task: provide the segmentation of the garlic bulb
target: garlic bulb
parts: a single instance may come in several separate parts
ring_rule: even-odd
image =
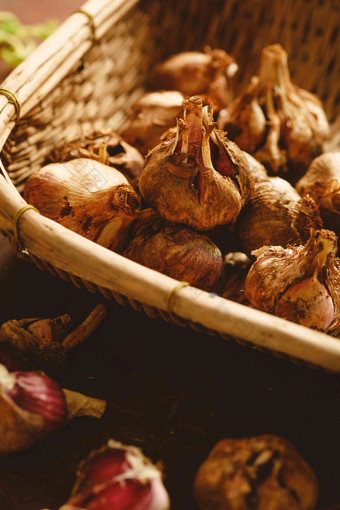
[[[88,458],[80,464],[77,474],[77,480],[69,500],[60,510],[155,510],[170,510],[169,497],[162,481],[162,472],[145,457],[139,448],[132,446],[127,446],[111,439],[103,448],[92,452]]]
[[[140,179],[140,191],[147,203],[157,210],[160,215],[170,221],[187,225],[199,231],[209,230],[217,226],[235,221],[242,207],[247,201],[251,193],[253,184],[246,158],[236,145],[225,138],[215,129],[211,108],[202,108],[202,102],[197,96],[184,101],[184,119],[179,120],[176,133],[156,147],[148,154]]]
[[[105,402],[67,390],[62,390],[57,383],[41,372],[24,372],[20,371],[10,373],[4,366],[0,364],[0,433],[1,437],[0,448],[0,454],[7,454],[28,448],[43,437],[53,432],[64,424],[67,420],[79,415],[85,415],[97,417],[102,416],[106,406]]]
[[[319,229],[323,226],[319,211],[313,199],[308,196],[301,198],[294,188],[286,181],[278,177],[272,177],[255,182],[254,192],[250,200],[242,210],[234,226],[235,233],[240,243],[240,249],[250,256],[252,251],[266,245],[286,246],[290,244],[301,244],[309,238],[311,228]]]
[[[262,436],[242,439],[225,439],[216,444],[206,461],[202,464],[196,476],[194,487],[195,498],[201,510],[249,510],[253,509],[264,510],[311,510],[315,508],[319,492],[317,479],[313,471],[290,442],[281,437],[267,434]]]
[[[336,152],[332,153],[326,153],[321,155],[314,159],[304,176],[300,179],[296,185],[296,188],[300,195],[310,194],[320,206],[324,209],[340,214],[340,152]]]
[[[295,183],[314,158],[322,152],[324,142],[329,136],[329,125],[321,103],[316,96],[298,87],[291,82],[287,62],[287,54],[279,44],[266,47],[262,52],[259,76],[253,77],[245,92],[222,111],[218,120],[219,128],[227,130],[229,138],[233,140],[244,150],[251,153],[273,174],[280,174]]]
[[[143,210],[136,224],[131,240],[122,254],[126,257],[178,280],[185,281],[201,289],[210,291],[217,290],[223,279],[223,260],[221,252],[213,242],[207,237],[181,225],[175,225],[167,222],[151,209]]]
[[[6,352],[9,351],[8,346],[12,347],[11,352],[15,352],[21,355],[21,359],[24,363],[23,365],[37,366],[50,374],[51,372],[58,372],[59,369],[65,369],[67,364],[67,356],[69,351],[87,339],[106,317],[106,308],[99,303],[78,327],[67,335],[66,334],[70,327],[71,317],[67,314],[51,319],[38,319],[34,318],[30,319],[12,320],[5,322],[0,329],[0,362],[1,362],[11,371],[5,360]],[[5,361],[1,361],[2,353]]]
[[[101,132],[94,132],[84,137],[63,143],[55,147],[51,153],[46,157],[46,164],[51,163],[59,163],[72,160],[72,159],[85,158],[93,159],[99,162],[117,169],[125,176],[131,185],[137,188],[140,174],[144,163],[144,159],[137,149],[133,147],[114,131],[108,129]]]
[[[160,143],[160,138],[164,132],[176,125],[176,119],[181,116],[184,97],[179,91],[167,90],[165,91],[158,91],[144,94],[134,105],[131,112],[122,129],[120,135],[144,155]]]
[[[24,195],[25,200],[37,208],[40,213],[87,238],[113,250],[118,251],[122,249],[126,243],[130,228],[140,208],[139,198],[134,190],[125,177],[117,170],[90,159],[83,158],[57,164],[51,164],[32,174],[25,184]]]
[[[257,259],[250,269],[245,282],[245,294],[247,298],[255,307],[308,327],[326,332],[334,329],[340,325],[340,259],[335,256],[337,251],[337,238],[333,232],[326,230],[312,231],[311,236],[305,245],[283,248],[278,246],[264,247],[253,252]]]
[[[150,84],[152,88],[172,90],[173,89],[182,92],[185,96],[202,95],[206,104],[213,103],[214,110],[217,111],[229,104],[231,100],[231,93],[229,81],[232,76],[237,72],[238,68],[233,57],[229,55],[222,49],[213,49],[206,47],[204,52],[191,51],[185,52],[174,55],[164,62],[156,66],[151,76]]]

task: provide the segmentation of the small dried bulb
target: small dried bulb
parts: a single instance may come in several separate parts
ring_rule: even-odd
[[[313,510],[316,504],[319,490],[317,480],[312,470],[289,441],[283,438],[269,434],[261,436],[243,439],[225,439],[216,444],[206,461],[202,464],[196,476],[194,487],[195,498],[201,510],[306,510]]]
[[[222,111],[218,120],[219,128],[227,131],[229,138],[233,140],[244,150],[252,154],[273,174],[280,174],[292,182],[296,182],[303,172],[305,172],[312,160],[323,151],[323,143],[329,136],[329,126],[321,103],[316,96],[298,87],[291,82],[287,62],[287,54],[279,44],[275,44],[262,49],[259,77],[253,77],[245,92],[232,102],[226,109]]]
[[[140,208],[140,200],[136,193],[125,177],[117,170],[91,159],[83,158],[61,163],[51,164],[44,167],[30,176],[25,185],[24,194],[25,200],[37,208],[40,213],[81,235],[103,246],[116,251],[123,249],[128,237],[130,228]]]
[[[311,228],[319,229],[323,227],[319,210],[313,199],[308,196],[301,198],[294,188],[285,180],[278,177],[256,180],[253,195],[241,212],[234,226],[235,233],[240,243],[240,249],[250,256],[252,251],[265,246],[286,246],[290,244],[303,244],[309,237]]]
[[[146,202],[159,212],[161,216],[174,223],[182,223],[200,231],[210,230],[216,226],[233,222],[248,199],[252,191],[253,183],[246,158],[236,145],[227,139],[216,129],[212,117],[212,108],[202,107],[202,102],[197,96],[184,101],[184,118],[178,122],[176,133],[157,146],[148,154],[140,180],[140,191]]]
[[[111,439],[107,445],[97,451],[93,451],[87,459],[80,464],[77,474],[77,480],[69,500],[60,510],[169,510],[169,497],[162,481],[162,473],[137,447],[124,445]]]
[[[122,129],[121,134],[124,139],[139,150],[141,154],[145,155],[153,148],[160,143],[161,136],[169,129],[176,125],[176,119],[180,117],[182,112],[183,96],[179,91],[167,90],[165,91],[158,91],[144,94],[134,105],[131,112]]]
[[[87,158],[92,159],[104,164],[115,168],[121,172],[132,186],[137,188],[140,174],[144,163],[144,159],[137,149],[128,144],[122,137],[112,130],[108,129],[101,132],[96,131],[85,136],[68,142],[64,142],[53,149],[51,153],[47,156],[45,163],[60,163],[74,159],[83,158]]]
[[[45,436],[60,428],[66,421],[76,416],[86,415],[99,418],[104,412],[106,405],[104,401],[85,396],[79,393],[68,390],[62,390],[58,384],[42,372],[25,372],[21,371],[9,372],[4,365],[0,365],[0,434],[1,438],[0,447],[0,454],[7,454],[28,448]]]
[[[221,252],[213,242],[207,237],[181,225],[175,225],[163,220],[154,210],[148,209],[142,212],[136,223],[132,237],[123,254],[128,258],[178,280],[188,282],[192,285],[207,291],[217,290],[223,279],[223,260]]]
[[[172,89],[180,91],[186,96],[201,95],[205,104],[212,103],[215,111],[218,111],[230,103],[231,99],[230,78],[237,72],[238,67],[233,57],[229,55],[222,49],[213,49],[206,47],[204,52],[190,51],[177,54],[172,56],[164,62],[156,66],[151,76],[150,85],[153,88],[172,90]]]
[[[338,236],[340,236],[340,152],[332,152],[323,154],[314,159],[304,176],[300,179],[296,185],[297,190],[301,196],[308,194],[313,198],[320,208],[321,214],[327,227],[333,228]]]
[[[247,298],[256,308],[276,315],[286,319],[317,330],[328,332],[338,327],[340,323],[340,259],[336,257],[337,247],[337,238],[334,232],[323,230],[318,231],[312,231],[311,236],[305,245],[283,247],[275,246],[266,246],[253,252],[257,259],[250,269],[245,282],[245,294]]]
[[[106,317],[106,309],[103,304],[98,304],[78,327],[67,335],[65,334],[70,328],[71,317],[67,314],[58,317],[53,319],[32,319],[10,320],[3,324],[0,329],[0,360],[11,372],[11,357],[6,363],[6,352],[9,352],[8,346],[12,347],[12,352],[17,353],[21,355],[23,366],[39,366],[39,368],[49,373],[57,371],[60,369],[65,369],[67,364],[67,356],[69,351],[87,339]],[[14,363],[14,367],[19,366]]]

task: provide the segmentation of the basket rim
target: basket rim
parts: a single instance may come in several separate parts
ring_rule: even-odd
[[[5,90],[7,94],[0,94],[0,151],[19,120],[38,105],[53,90],[54,86],[67,76],[69,72],[79,64],[80,60],[98,40],[104,36],[112,27],[122,17],[140,1],[138,0],[89,0],[79,9],[73,13],[19,65],[10,73],[0,85],[1,89]]]
[[[172,297],[172,312],[179,317],[199,324],[222,335],[225,334],[240,338],[256,346],[287,355],[335,372],[340,372],[340,342],[336,338],[232,301],[189,285],[179,288],[180,282],[126,258],[87,239],[29,208],[20,217],[20,239],[27,251],[59,269],[114,293],[119,293],[141,303],[169,313],[169,298]],[[15,187],[1,174],[0,179],[0,229],[13,239],[13,220],[18,210],[27,205]]]

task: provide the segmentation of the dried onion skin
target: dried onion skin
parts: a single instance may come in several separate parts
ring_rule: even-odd
[[[323,230],[317,231],[311,231],[311,236],[305,245],[283,247],[277,246],[266,246],[252,252],[258,258],[248,272],[245,284],[245,295],[252,305],[261,310],[274,314],[291,321],[314,329],[326,332],[336,329],[340,323],[340,259],[336,257],[337,249],[337,238],[333,231]]]
[[[32,174],[25,184],[24,195],[25,200],[37,208],[40,213],[81,235],[87,238],[115,251],[119,251],[124,248],[132,225],[140,208],[140,199],[125,177],[117,170],[93,160],[85,158],[81,158],[66,162],[47,165],[39,171]]]
[[[198,231],[212,230],[215,226],[233,222],[249,198],[253,188],[253,181],[246,158],[240,149],[226,138],[215,127],[212,117],[212,108],[203,107],[201,99],[195,96],[184,101],[184,119],[179,120],[176,133],[168,137],[147,155],[140,179],[140,191],[146,202],[168,221],[184,224]]]
[[[300,178],[314,158],[323,152],[323,144],[329,137],[330,132],[328,122],[320,101],[316,96],[305,90],[298,87],[291,82],[287,61],[287,54],[278,43],[262,50],[259,76],[253,77],[245,92],[238,97],[226,109],[221,112],[218,122],[220,129],[225,129],[228,133],[229,138],[233,140],[244,150],[250,153],[264,165],[272,175],[279,175],[294,183]]]
[[[174,225],[164,220],[154,211],[148,209],[143,211],[136,223],[132,237],[123,254],[128,258],[180,281],[185,281],[203,290],[211,291],[216,290],[221,286],[223,279],[223,260],[221,252],[217,247],[208,237],[182,225]]]

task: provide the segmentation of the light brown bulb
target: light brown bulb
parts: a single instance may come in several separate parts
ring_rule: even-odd
[[[317,479],[313,471],[290,442],[283,438],[268,434],[262,436],[240,439],[225,439],[218,442],[206,460],[199,469],[194,484],[194,494],[200,510],[208,510],[314,510],[319,492]]]
[[[212,103],[215,111],[219,111],[231,102],[231,95],[230,78],[237,72],[238,67],[233,57],[229,55],[222,49],[213,49],[206,47],[204,52],[190,51],[177,54],[172,56],[162,63],[158,64],[155,68],[150,80],[150,86],[154,89],[178,90],[186,96],[200,96],[205,104]]]
[[[147,209],[142,212],[135,225],[132,237],[123,254],[128,258],[148,267],[181,281],[185,281],[203,290],[212,291],[222,284],[223,276],[223,260],[221,252],[217,247],[208,237],[182,225],[174,225],[164,220],[154,211]]]
[[[319,229],[323,226],[318,207],[312,198],[308,196],[301,198],[294,188],[286,181],[278,177],[266,178],[260,178],[255,184],[253,195],[241,212],[234,226],[234,232],[240,243],[240,249],[250,256],[252,251],[267,245],[287,246],[289,244],[301,244],[309,238],[311,228]]]
[[[146,202],[158,211],[160,215],[169,221],[184,224],[200,231],[210,230],[216,226],[233,222],[252,192],[253,180],[250,174],[248,163],[242,151],[215,129],[211,108],[203,108],[201,100],[196,96],[184,101],[184,119],[179,120],[176,133],[169,137],[148,154],[140,180],[140,191]]]
[[[337,238],[334,232],[326,230],[312,231],[311,236],[305,245],[282,247],[274,246],[261,248],[253,252],[257,259],[250,269],[245,282],[245,294],[247,298],[256,308],[279,316],[296,323],[322,331],[330,331],[338,327],[340,323],[340,259],[336,257],[337,247]]]
[[[119,252],[125,246],[130,228],[140,208],[140,199],[125,177],[117,170],[96,161],[85,158],[81,158],[62,163],[50,164],[30,176],[25,185],[24,194],[26,201],[36,207],[40,213],[81,235],[103,246]]]
[[[219,127],[229,132],[229,137],[233,140],[244,150],[251,153],[273,174],[280,175],[295,183],[304,171],[305,172],[312,160],[322,152],[324,141],[329,138],[329,125],[321,103],[317,97],[305,90],[298,87],[291,82],[287,61],[287,54],[279,44],[274,44],[263,49],[258,77],[254,77],[245,92],[231,103],[218,120]]]
[[[122,137],[130,144],[134,146],[144,155],[160,143],[161,136],[169,129],[176,126],[176,119],[180,117],[182,112],[183,94],[177,91],[171,90],[163,90],[144,94],[133,106],[130,114],[123,126],[121,132]]]
[[[45,163],[59,163],[80,158],[90,158],[117,169],[126,177],[128,181],[133,187],[137,188],[140,174],[144,163],[144,159],[137,149],[128,144],[124,139],[111,129],[93,132],[86,136],[67,142],[65,142],[55,147],[47,157]]]

